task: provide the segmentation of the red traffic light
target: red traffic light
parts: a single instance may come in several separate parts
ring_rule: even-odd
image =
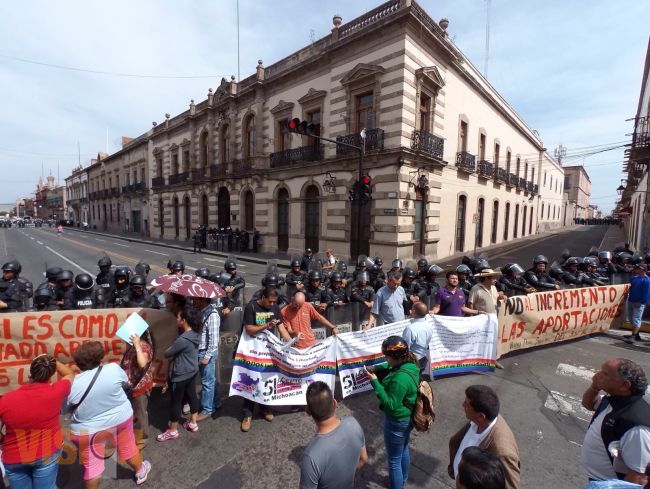
[[[367,175],[363,175],[361,179],[361,183],[365,185],[369,185],[371,184],[371,180],[370,176]]]

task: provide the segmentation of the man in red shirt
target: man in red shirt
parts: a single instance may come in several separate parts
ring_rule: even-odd
[[[305,295],[301,292],[296,292],[293,297],[291,303],[282,308],[281,312],[283,319],[283,324],[279,327],[282,338],[288,340],[296,336],[299,338],[294,345],[297,349],[306,349],[317,343],[311,326],[312,319],[331,329],[333,334],[338,334],[336,327],[315,310],[311,303],[305,301]]]

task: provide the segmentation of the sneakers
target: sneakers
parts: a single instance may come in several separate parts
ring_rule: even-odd
[[[188,403],[183,404],[182,413],[184,415],[189,415],[190,413],[190,409],[191,409]]]
[[[200,429],[199,428],[197,423],[194,423],[188,420],[183,423],[183,428],[191,432],[196,432]]]
[[[148,460],[144,460],[139,471],[135,475],[135,480],[137,485],[143,484],[147,479],[148,475],[151,470],[151,464]]]
[[[251,426],[252,418],[250,417],[244,417],[241,423],[241,431],[243,432],[247,432],[250,430]]]
[[[158,435],[156,438],[158,442],[163,442],[178,439],[179,435],[178,431],[173,431],[169,429],[166,430],[166,431]]]
[[[271,422],[274,418],[274,416],[270,411],[266,410],[261,410],[260,413],[261,417],[268,422]]]
[[[637,335],[632,334],[625,337],[624,340],[626,343],[631,344],[632,344],[637,341],[641,341],[641,338],[639,333],[635,334]]]

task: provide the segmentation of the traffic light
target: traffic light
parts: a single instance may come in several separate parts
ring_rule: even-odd
[[[352,201],[356,200],[357,198],[359,186],[359,182],[355,181],[352,187],[349,191],[349,200]]]
[[[300,134],[308,136],[316,136],[314,129],[315,129],[315,125],[307,122],[308,121],[302,121],[298,118],[294,118],[286,121],[286,127],[288,132]]]
[[[362,201],[368,201],[372,200],[372,189],[371,185],[372,185],[371,177],[368,175],[362,175],[360,183],[360,197]]]

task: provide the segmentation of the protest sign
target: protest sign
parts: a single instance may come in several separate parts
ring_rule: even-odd
[[[430,317],[433,333],[429,346],[432,376],[438,376],[468,372],[485,371],[493,371],[495,367],[496,357],[497,327],[497,316],[493,314],[483,314],[471,317],[462,317],[434,316]]]
[[[57,360],[76,369],[72,355],[82,344],[91,341],[102,342],[105,353],[104,362],[116,362],[120,360],[128,345],[116,335],[118,329],[127,319],[129,315],[135,312],[139,313],[148,324],[155,344],[155,353],[153,365],[154,381],[162,383],[166,381],[168,363],[163,356],[164,350],[173,342],[177,335],[176,323],[171,313],[152,309],[125,309],[83,310],[11,313],[0,315],[0,395],[21,385],[29,382],[29,366],[33,358],[44,353],[52,354]]]
[[[501,307],[498,315],[499,337],[497,348],[498,357],[512,351],[580,337],[586,335],[605,331],[620,324],[623,320],[625,301],[628,285],[612,285],[595,287],[568,289],[534,293],[523,296],[510,297]]]
[[[334,391],[336,366],[335,351],[335,338],[331,337],[307,349],[301,350],[286,345],[277,337],[267,330],[253,337],[243,331],[234,360],[229,396],[237,395],[261,404],[270,405],[306,405],[306,390],[309,384],[315,381],[324,381]]]

